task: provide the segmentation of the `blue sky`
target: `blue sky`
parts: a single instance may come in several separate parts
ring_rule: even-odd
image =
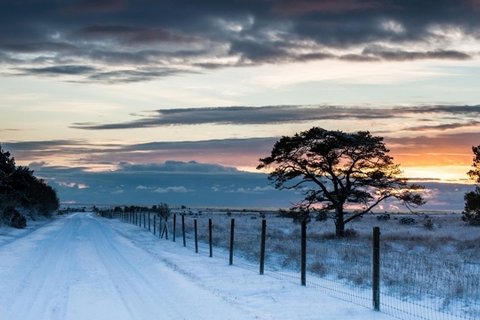
[[[480,144],[480,92],[480,2],[476,0],[409,1],[405,0],[336,0],[178,1],[78,0],[65,3],[58,1],[6,1],[0,5],[0,143],[14,154],[19,164],[32,164],[70,201],[88,194],[99,195],[95,185],[82,182],[83,174],[106,178],[107,174],[117,172],[116,187],[109,184],[111,201],[116,201],[125,165],[162,164],[168,161],[195,162],[237,168],[236,178],[245,171],[254,172],[259,158],[267,155],[277,138],[316,126],[347,131],[367,130],[384,137],[396,161],[401,164],[406,176],[429,182],[468,183],[466,175],[472,159],[471,146]],[[168,196],[184,196],[186,204],[197,189],[173,183],[159,186],[158,199],[168,202]],[[254,180],[241,190],[255,189],[259,199],[273,191],[260,184],[250,173],[243,173]],[[153,202],[152,189],[139,188],[136,192]],[[135,172],[136,179],[147,179],[146,172]],[[67,179],[64,174],[66,169],[71,170]],[[212,189],[209,183],[203,190]]]

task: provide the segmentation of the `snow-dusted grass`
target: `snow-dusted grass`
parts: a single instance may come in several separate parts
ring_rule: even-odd
[[[380,226],[382,243],[381,254],[382,306],[400,317],[405,317],[414,312],[418,318],[432,319],[433,311],[441,311],[446,319],[455,316],[471,319],[480,318],[480,292],[478,286],[480,282],[480,254],[478,244],[480,240],[480,228],[467,225],[462,221],[459,214],[431,214],[427,216],[413,216],[416,221],[413,225],[400,224],[402,216],[393,216],[387,221],[379,220],[374,216],[367,216],[351,223],[348,227],[354,229],[355,237],[340,241],[333,237],[334,226],[331,220],[324,222],[312,221],[308,228],[308,254],[307,269],[311,274],[351,288],[350,300],[360,300],[362,305],[371,306],[371,267],[371,234],[373,225]],[[229,245],[230,219],[235,218],[236,222],[235,237],[235,255],[250,262],[253,269],[258,262],[261,217],[265,217],[267,221],[267,245],[266,268],[276,272],[298,272],[300,257],[300,227],[288,219],[278,217],[275,213],[243,212],[233,212],[229,215],[219,212],[202,210],[201,216],[197,211],[187,212],[186,222],[189,245],[193,246],[193,217],[198,220],[200,240],[207,241],[206,221],[210,218],[214,221],[214,244],[226,251]],[[400,300],[410,301],[417,306],[416,311],[401,310]],[[177,227],[177,239],[181,238],[180,223]],[[443,319],[441,314],[436,318]]]
[[[43,217],[39,217],[34,220],[30,219],[27,222],[27,226],[22,229],[13,228],[5,225],[0,225],[0,246],[16,240],[19,238],[27,235],[39,228],[45,225],[53,222],[54,220],[60,218],[58,216],[50,218]]]

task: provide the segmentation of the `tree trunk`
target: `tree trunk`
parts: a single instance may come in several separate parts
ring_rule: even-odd
[[[336,237],[343,238],[345,235],[345,226],[344,217],[343,206],[339,207],[338,207],[335,209],[336,213],[335,219],[336,231]]]

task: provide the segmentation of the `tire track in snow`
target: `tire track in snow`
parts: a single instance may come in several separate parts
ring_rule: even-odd
[[[119,250],[119,243],[110,241],[115,235],[111,229],[107,229],[99,221],[94,220],[92,230],[93,238],[98,239],[95,243],[97,252],[104,264],[109,270],[109,276],[113,284],[114,283],[118,293],[127,308],[133,319],[154,319],[160,316],[165,319],[184,319],[185,317],[176,306],[176,301],[172,301],[169,296],[162,292],[164,288],[154,288],[151,283],[151,280],[145,277],[143,272],[139,270],[129,258],[124,253],[133,249],[123,247]]]
[[[71,251],[66,244],[70,243],[73,237],[75,228],[79,222],[74,219],[66,219],[63,221],[59,221],[55,224],[64,224],[61,228],[51,228],[50,232],[41,235],[45,237],[39,241],[36,246],[32,248],[17,267],[12,269],[11,279],[16,279],[18,275],[23,276],[12,291],[13,294],[7,298],[11,310],[7,315],[7,319],[63,319],[65,314],[65,309],[68,299],[68,288],[65,284],[67,280],[68,265],[72,258]],[[20,238],[19,241],[29,241],[29,236]],[[51,233],[52,237],[48,237]]]
[[[58,320],[113,319],[117,320],[156,319],[246,319],[241,310],[195,284],[186,277],[168,267],[159,259],[120,235],[104,220],[85,213],[79,213],[61,219],[0,248],[0,320]]]

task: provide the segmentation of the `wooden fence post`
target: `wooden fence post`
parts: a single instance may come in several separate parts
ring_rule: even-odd
[[[163,218],[164,217],[159,216],[158,219],[158,236],[161,240],[163,237],[163,231],[164,233],[163,228],[164,228],[162,224]]]
[[[372,265],[372,287],[373,303],[373,307],[375,311],[380,311],[380,227],[373,227],[373,249],[372,260],[373,258]]]
[[[209,218],[208,226],[209,230],[209,257],[212,257],[213,255],[213,247],[212,240],[213,242],[212,229],[212,220],[213,219]]]
[[[181,218],[182,227],[182,231],[183,243],[183,247],[186,247],[186,242],[185,225],[185,216],[186,215],[182,214],[182,220]]]
[[[306,286],[306,247],[307,243],[306,238],[307,238],[306,234],[307,224],[307,220],[303,219],[301,227],[301,284],[302,286]]]
[[[168,240],[168,229],[167,218],[165,218],[165,221],[163,223],[163,227],[165,231],[165,239]]]
[[[195,253],[198,253],[198,242],[197,225],[197,219],[194,219],[194,230],[195,246]]]
[[[235,220],[233,217],[231,220],[230,240],[229,253],[229,265],[232,265],[233,263],[233,259],[234,241],[234,234],[235,224]]]
[[[153,234],[156,235],[156,214],[154,214],[153,225]]]
[[[151,231],[151,219],[150,212],[148,212],[148,230]]]
[[[264,218],[262,221],[261,237],[260,250],[260,268],[259,272],[261,276],[262,275],[264,274],[265,252],[265,248],[266,232],[266,221]]]
[[[176,214],[174,214],[173,219],[173,233],[172,238],[173,242],[176,242]]]

